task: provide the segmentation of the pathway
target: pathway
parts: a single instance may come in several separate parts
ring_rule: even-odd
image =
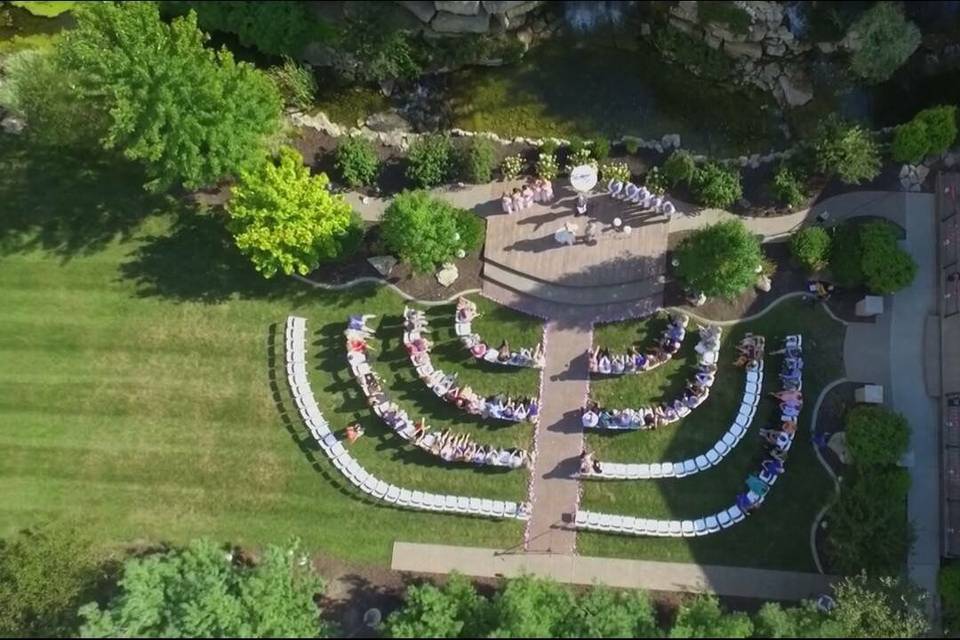
[[[592,328],[588,321],[563,318],[547,320],[544,341],[546,362],[542,373],[541,412],[536,435],[536,455],[531,484],[532,516],[528,523],[525,544],[526,551],[559,554],[572,554],[575,549],[576,532],[571,528],[566,528],[565,523],[571,521],[576,511],[579,498],[578,457],[583,447],[583,434],[578,415],[589,388],[589,378],[586,355],[592,341]]]
[[[568,554],[548,555],[517,554],[482,548],[394,542],[391,568],[396,571],[443,574],[455,571],[469,576],[490,578],[511,577],[527,574],[551,578],[564,583],[587,585],[601,583],[614,587],[676,592],[711,592],[725,596],[754,598],[766,600],[799,600],[830,592],[830,586],[836,578],[819,574],[733,567],[579,556]]]

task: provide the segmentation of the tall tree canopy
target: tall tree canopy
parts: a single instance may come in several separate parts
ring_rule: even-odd
[[[677,274],[689,291],[702,291],[705,295],[733,297],[756,282],[757,268],[761,263],[763,256],[759,240],[738,220],[732,220],[699,229],[681,242],[677,250]]]
[[[314,596],[322,591],[322,583],[302,557],[296,545],[286,548],[274,546],[268,547],[259,563],[251,568],[234,562],[231,555],[210,541],[197,540],[184,549],[127,560],[118,593],[102,610],[95,602],[81,607],[80,614],[87,621],[81,628],[81,637],[315,637],[328,633],[329,629],[320,620]]]
[[[276,88],[268,77],[247,63],[238,63],[227,49],[215,51],[204,47],[206,36],[198,29],[196,15],[192,12],[167,24],[161,21],[156,4],[144,2],[100,2],[83,4],[76,10],[77,27],[66,32],[56,47],[56,63],[74,82],[73,90],[76,102],[108,116],[101,144],[145,164],[151,179],[147,187],[158,190],[179,184],[192,188],[208,185],[252,167],[262,159],[267,138],[278,130],[281,102]]]
[[[311,176],[298,151],[289,147],[282,147],[278,163],[266,162],[256,170],[243,172],[239,183],[234,187],[228,207],[231,217],[230,228],[235,237],[238,248],[250,257],[258,271],[268,278],[280,271],[287,275],[294,273],[305,274],[316,268],[321,260],[333,259],[354,251],[362,235],[359,218],[341,195],[331,194],[328,189],[329,180],[325,174]]]

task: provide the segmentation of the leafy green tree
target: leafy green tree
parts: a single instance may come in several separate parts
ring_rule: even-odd
[[[861,127],[845,122],[833,114],[818,126],[813,145],[817,170],[829,174],[836,174],[844,183],[857,184],[872,179],[879,174],[881,165],[879,147],[867,131]]]
[[[656,612],[646,592],[638,590],[624,591],[616,591],[604,586],[597,585],[578,598],[561,631],[561,637],[614,638],[645,638],[656,637],[660,635],[657,623]]]
[[[232,561],[232,556],[210,541],[198,540],[183,549],[128,560],[125,565],[119,593],[102,609],[95,603],[86,604],[79,612],[86,622],[81,629],[81,637],[315,637],[331,631],[320,619],[314,599],[323,589],[323,585],[295,544],[287,548],[269,546],[256,566],[250,567]]]
[[[951,146],[957,137],[956,106],[938,106],[921,111],[910,121],[896,128],[892,148],[892,156],[897,162],[914,163],[920,161],[925,155],[934,155],[942,153]]]
[[[862,638],[905,637],[909,638],[922,636],[930,629],[925,610],[926,595],[904,580],[890,577],[870,578],[863,572],[855,576],[846,578],[835,587],[835,598],[838,605],[830,612],[830,618],[839,624],[845,637]]]
[[[754,617],[754,637],[769,638],[839,638],[845,636],[838,624],[819,611],[814,602],[804,601],[799,606],[791,607],[784,607],[778,603],[770,602],[764,604]]]
[[[405,191],[395,197],[385,211],[381,224],[382,237],[387,247],[402,260],[410,263],[416,271],[427,272],[455,257],[458,250],[470,250],[479,245],[483,232],[483,223],[471,212],[457,208],[445,201],[434,198],[426,191]]]
[[[874,575],[887,575],[897,573],[903,565],[910,546],[912,535],[906,513],[906,494],[909,488],[909,475],[902,469],[895,467],[862,467],[856,464],[844,477],[839,498],[827,514],[827,537],[825,552],[833,572],[850,574],[864,569]]]
[[[379,160],[376,150],[370,141],[359,136],[351,136],[339,141],[336,153],[336,166],[346,183],[353,188],[374,185],[379,171]]]
[[[862,259],[861,266],[867,287],[875,293],[888,294],[893,293],[909,285],[916,275],[917,266],[911,255],[897,246],[896,236],[892,225],[886,222],[872,222],[860,226],[859,230],[862,248]]]
[[[725,612],[721,607],[718,599],[711,595],[701,595],[685,601],[679,607],[675,622],[669,633],[670,638],[749,638],[753,632],[753,623],[745,613],[739,612]]]
[[[663,165],[663,177],[669,183],[671,187],[675,187],[680,184],[689,184],[693,179],[696,173],[697,168],[692,156],[689,152],[682,150],[678,150],[673,152]]]
[[[923,159],[929,148],[926,124],[923,120],[915,119],[896,127],[893,142],[891,148],[891,155],[895,161],[903,163],[915,163]]]
[[[268,74],[274,82],[286,105],[302,109],[309,109],[314,103],[318,87],[313,72],[305,66],[298,64],[288,57],[285,57],[282,65],[270,68]]]
[[[453,167],[453,148],[449,137],[441,134],[424,135],[411,145],[407,158],[408,164],[406,175],[411,180],[419,187],[426,188],[441,184],[450,177]]]
[[[127,3],[99,2],[77,6],[77,28],[64,32],[56,47],[57,66],[75,80],[72,88],[76,101],[105,115],[109,121],[102,142],[107,149],[120,149],[127,158],[143,162],[151,179],[147,188],[160,190],[179,183],[191,189],[211,184],[261,163],[267,138],[279,130],[280,103],[278,92],[268,77],[251,65],[237,62],[226,48],[216,52],[203,47],[205,37],[197,27],[196,15],[191,13],[168,24],[161,21],[155,3]]]
[[[742,189],[740,173],[736,168],[726,167],[716,163],[708,163],[693,173],[692,187],[701,204],[715,208],[728,208],[742,197]]]
[[[895,465],[906,452],[909,445],[910,428],[905,416],[881,406],[867,405],[857,405],[847,413],[845,421],[846,444],[855,463],[859,465]]]
[[[331,194],[328,189],[329,181],[325,174],[311,176],[308,168],[304,166],[299,152],[289,147],[280,148],[278,163],[265,162],[257,171],[243,171],[239,182],[233,189],[228,208],[230,219],[229,227],[240,250],[249,256],[258,271],[268,278],[279,272],[306,274],[317,267],[320,261],[338,258],[355,250],[362,235],[359,218],[342,196]]]
[[[689,290],[702,292],[707,296],[733,297],[754,284],[757,278],[757,268],[761,263],[763,256],[759,240],[738,220],[732,220],[699,229],[681,242],[676,251],[678,263],[676,269],[679,279]]]
[[[860,45],[851,57],[850,66],[852,71],[866,81],[875,83],[885,81],[906,61],[919,45],[921,40],[920,30],[911,22],[905,18],[899,4],[891,2],[877,2],[857,19],[849,29],[858,35]]]
[[[91,597],[98,584],[106,578],[105,569],[94,553],[90,539],[74,530],[62,528],[41,528],[23,531],[7,541],[0,541],[0,637],[66,637],[75,635],[78,626],[77,607]]]
[[[385,622],[389,636],[397,638],[439,638],[480,637],[489,634],[490,602],[478,594],[468,579],[458,574],[451,574],[446,584],[440,588],[428,582],[408,588],[403,607],[392,614]]]
[[[461,173],[466,181],[475,184],[483,184],[491,181],[493,171],[496,165],[495,151],[492,143],[489,139],[478,137],[472,137],[461,149],[460,161]]]
[[[774,177],[772,185],[772,191],[776,198],[782,203],[792,208],[801,205],[807,198],[802,178],[797,173],[783,164],[778,170]]]
[[[509,580],[503,589],[494,597],[493,604],[495,618],[500,625],[489,635],[496,638],[541,638],[558,637],[563,633],[566,617],[574,605],[574,597],[567,588],[555,582],[526,576]]]
[[[790,247],[793,257],[808,271],[816,271],[826,266],[830,248],[831,238],[828,232],[821,227],[805,227],[792,235],[790,241]]]

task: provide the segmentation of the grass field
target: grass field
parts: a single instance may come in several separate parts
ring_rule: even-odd
[[[311,383],[327,417],[339,429],[355,417],[364,421],[368,434],[353,447],[357,459],[382,478],[404,486],[518,500],[526,494],[525,472],[482,473],[470,468],[440,467],[387,432],[359,401],[359,390],[344,366],[341,331],[348,313],[371,312],[386,320],[402,311],[402,301],[388,290],[369,287],[342,293],[321,293],[289,281],[264,282],[232,248],[215,214],[194,212],[174,200],[145,194],[138,171],[108,158],[80,158],[28,150],[17,138],[1,137],[0,146],[0,386],[0,535],[43,521],[78,521],[108,548],[135,542],[182,541],[201,535],[248,546],[300,536],[309,547],[349,561],[385,564],[395,539],[506,547],[521,542],[522,525],[388,509],[356,498],[308,438],[289,399],[282,367],[282,322],[289,313],[305,315],[317,338]],[[394,395],[414,397],[406,361],[382,362]],[[529,426],[486,427],[461,421],[480,436],[511,442],[529,438]],[[515,319],[503,329],[520,341],[540,334],[538,321]],[[423,406],[430,422],[462,422],[444,406]],[[514,374],[477,372],[477,386],[498,386]],[[532,388],[529,374],[516,387]]]
[[[775,350],[784,334],[803,332],[805,349],[804,410],[796,442],[791,450],[786,473],[776,484],[761,509],[732,529],[698,539],[629,538],[596,533],[579,534],[578,551],[583,554],[814,571],[808,540],[812,519],[833,490],[810,445],[810,421],[813,405],[824,384],[841,376],[843,329],[824,312],[797,301],[785,302],[757,321],[725,328],[718,379],[708,400],[683,421],[649,432],[587,435],[587,442],[603,461],[648,462],[685,459],[708,450],[733,422],[742,394],[745,373],[731,365],[734,344],[748,331],[767,336],[768,351]],[[585,481],[581,505],[586,509],[655,518],[696,518],[732,505],[748,474],[758,469],[762,451],[756,431],[773,420],[774,401],[762,400],[748,435],[718,466],[686,478],[646,481]],[[649,373],[592,382],[593,393],[610,407],[643,406],[666,390],[669,397],[681,389],[694,360],[690,354],[697,338],[690,335],[681,357]],[[658,334],[663,322],[651,320],[598,328],[596,342],[622,348],[636,335],[643,345]],[[766,356],[765,393],[777,389],[780,356]]]

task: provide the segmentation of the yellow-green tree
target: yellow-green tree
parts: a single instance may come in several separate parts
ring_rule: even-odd
[[[249,257],[258,271],[268,278],[279,272],[289,275],[293,273],[307,274],[318,266],[321,261],[334,259],[352,253],[357,247],[362,235],[359,218],[342,196],[329,193],[329,178],[322,173],[312,177],[295,148],[282,147],[276,161],[265,162],[256,170],[243,172],[227,206],[231,218],[229,226],[239,249]]]

